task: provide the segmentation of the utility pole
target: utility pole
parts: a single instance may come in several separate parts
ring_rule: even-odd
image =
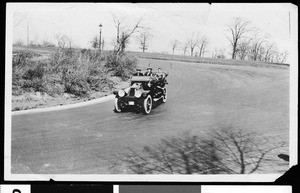
[[[27,23],[27,46],[29,46],[29,25]]]
[[[290,10],[289,12],[289,39],[291,36],[291,31],[290,18]]]
[[[102,41],[101,43],[101,38],[102,28],[103,26],[100,22],[99,29],[100,27],[100,31],[99,44],[99,50],[101,53],[101,49],[102,47],[101,48]]]

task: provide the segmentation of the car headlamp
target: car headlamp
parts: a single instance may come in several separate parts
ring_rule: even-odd
[[[120,90],[119,89],[118,94],[120,97],[124,97],[125,95],[125,91],[124,90]]]
[[[137,98],[140,98],[142,94],[142,92],[138,90],[137,89],[134,96]]]

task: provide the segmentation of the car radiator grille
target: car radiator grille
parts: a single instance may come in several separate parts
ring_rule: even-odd
[[[129,92],[129,96],[134,96],[135,94],[135,89],[133,88],[131,88]]]

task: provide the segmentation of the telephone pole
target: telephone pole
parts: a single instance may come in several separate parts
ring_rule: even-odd
[[[29,25],[27,23],[27,46],[29,46]]]
[[[100,31],[99,44],[99,50],[101,53],[101,49],[102,47],[101,48],[102,41],[101,43],[101,38],[102,28],[103,26],[100,22],[99,29],[100,27]]]
[[[291,31],[290,18],[290,10],[289,12],[289,39],[291,36]]]

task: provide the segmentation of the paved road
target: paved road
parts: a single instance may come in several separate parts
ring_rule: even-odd
[[[139,59],[141,68],[145,68],[150,61],[153,68],[161,67],[170,73],[168,80],[168,99],[167,103],[159,105],[147,116],[130,112],[118,114],[113,112],[113,101],[73,109],[24,115],[13,115],[12,120],[12,173],[42,173],[69,174],[122,173],[127,171],[116,171],[110,167],[107,160],[114,159],[114,156],[124,152],[129,148],[140,150],[143,146],[156,144],[161,138],[179,136],[186,132],[203,135],[210,130],[230,125],[271,135],[280,135],[284,141],[288,141],[289,127],[289,69],[262,68],[189,63],[170,61],[159,61],[144,59]]]

